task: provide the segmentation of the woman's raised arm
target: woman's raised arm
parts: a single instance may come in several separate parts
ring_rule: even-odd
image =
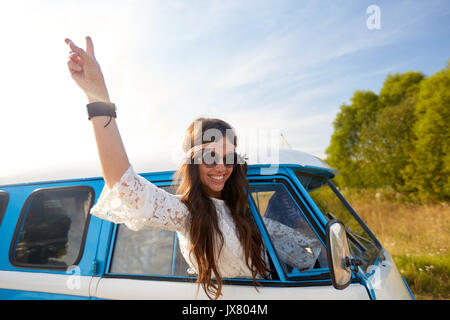
[[[110,117],[106,116],[96,116],[91,119],[93,127],[104,180],[107,186],[111,188],[119,181],[130,165],[115,119],[111,117],[111,121],[108,126],[104,127],[105,123],[109,121]],[[109,96],[101,69],[95,57],[93,43],[90,37],[86,37],[86,51],[78,47],[69,39],[65,39],[71,50],[68,63],[68,67],[72,77],[79,87],[85,92],[89,103],[100,101],[110,103]]]

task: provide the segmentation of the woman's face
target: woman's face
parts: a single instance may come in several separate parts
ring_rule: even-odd
[[[206,146],[206,148],[211,148],[212,146],[215,153],[215,159],[218,159],[218,163],[214,165],[208,165],[204,163],[212,163],[209,161],[203,161],[199,165],[199,173],[201,182],[205,190],[209,196],[217,198],[221,198],[222,192],[226,182],[231,175],[233,170],[233,166],[227,166],[223,160],[227,153],[234,152],[235,148],[228,140],[223,138],[217,142]]]

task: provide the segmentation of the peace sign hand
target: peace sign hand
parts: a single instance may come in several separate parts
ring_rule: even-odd
[[[93,43],[91,37],[86,37],[86,51],[85,51],[77,46],[69,39],[65,39],[65,41],[69,46],[71,50],[68,63],[68,67],[72,77],[77,84],[86,94],[90,103],[92,102],[99,101],[110,102],[108,93],[100,66],[95,57]]]

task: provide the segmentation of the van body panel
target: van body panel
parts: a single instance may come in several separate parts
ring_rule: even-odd
[[[89,297],[89,288],[92,276],[79,276],[75,274],[65,274],[43,273],[34,272],[12,271],[0,271],[0,290],[4,289],[13,291],[19,297],[26,297],[23,292],[28,291],[34,292],[31,296],[38,297],[40,292],[42,294],[54,294],[84,297]]]
[[[201,287],[198,291],[198,295],[196,298],[197,287],[197,283],[151,280],[122,279],[104,278],[101,279],[97,289],[97,297],[103,299],[119,299],[123,300],[130,299],[146,299],[175,300],[194,299],[205,300],[209,299],[206,295]],[[276,287],[270,286],[258,287],[259,294],[253,285],[229,285],[225,284],[223,287],[223,299],[244,300],[307,300],[328,299],[337,300],[341,299],[362,300],[368,300],[369,298],[365,287],[359,284],[352,284],[345,290],[336,290],[331,285],[322,286],[282,287]]]
[[[411,300],[413,297],[408,287],[397,268],[392,258],[388,252],[384,249],[383,254],[386,260],[379,262],[368,271],[369,275],[365,281],[372,292],[374,299],[381,300]]]

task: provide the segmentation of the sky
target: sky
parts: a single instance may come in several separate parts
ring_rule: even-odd
[[[211,117],[223,119],[234,126],[241,141],[252,141],[250,137],[282,133],[290,147],[324,158],[333,130],[333,122],[343,103],[348,103],[355,90],[371,90],[378,93],[387,75],[409,71],[421,71],[428,76],[444,68],[450,56],[450,0],[410,1],[315,1],[311,0],[237,1],[108,1],[104,0],[48,1],[0,1],[1,70],[0,75],[0,127],[2,138],[0,165],[0,178],[46,167],[80,166],[93,161],[99,164],[93,129],[86,112],[87,99],[71,78],[67,68],[69,50],[63,39],[70,38],[79,46],[85,48],[85,35],[93,39],[96,56],[104,74],[111,99],[117,106],[117,124],[131,163],[140,163],[161,154],[177,154],[187,126],[198,117]],[[378,29],[368,28],[368,22],[374,15],[366,10],[375,4],[379,10]]]

